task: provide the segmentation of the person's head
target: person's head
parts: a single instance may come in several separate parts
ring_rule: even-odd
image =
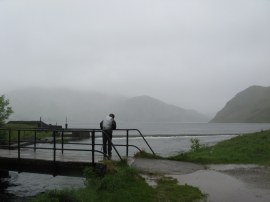
[[[110,117],[114,118],[116,116],[113,114],[109,114]]]

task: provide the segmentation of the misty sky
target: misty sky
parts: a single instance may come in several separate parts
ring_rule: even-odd
[[[131,96],[148,95],[169,103],[188,109],[194,109],[204,113],[214,113],[221,109],[229,99],[239,92],[252,85],[270,86],[270,0],[131,0],[14,0],[0,0],[0,95],[15,89],[33,86],[48,87],[61,87],[114,93]]]

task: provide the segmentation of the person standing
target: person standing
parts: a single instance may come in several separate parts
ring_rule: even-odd
[[[113,114],[109,114],[109,115],[105,117],[105,119],[100,122],[100,127],[102,130],[103,143],[103,147],[104,157],[108,156],[109,159],[111,159],[112,153],[112,136],[113,130],[117,129],[116,128],[116,124],[115,119],[114,121],[115,115]]]

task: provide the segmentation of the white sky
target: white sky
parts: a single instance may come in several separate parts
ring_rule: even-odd
[[[172,104],[188,109],[194,109],[204,113],[214,113],[221,109],[229,99],[239,92],[252,85],[270,86],[270,0],[117,0],[0,0],[0,95],[17,88],[36,86],[45,87],[61,87],[90,90],[121,94],[131,96],[148,95]]]

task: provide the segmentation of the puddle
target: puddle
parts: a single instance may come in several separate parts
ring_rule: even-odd
[[[177,179],[180,184],[186,184],[191,185],[197,187],[204,193],[208,195],[208,201],[213,202],[229,202],[227,201],[234,202],[270,202],[270,190],[266,189],[261,189],[255,188],[229,175],[219,172],[212,170],[200,170],[193,173],[184,175],[167,175]]]

